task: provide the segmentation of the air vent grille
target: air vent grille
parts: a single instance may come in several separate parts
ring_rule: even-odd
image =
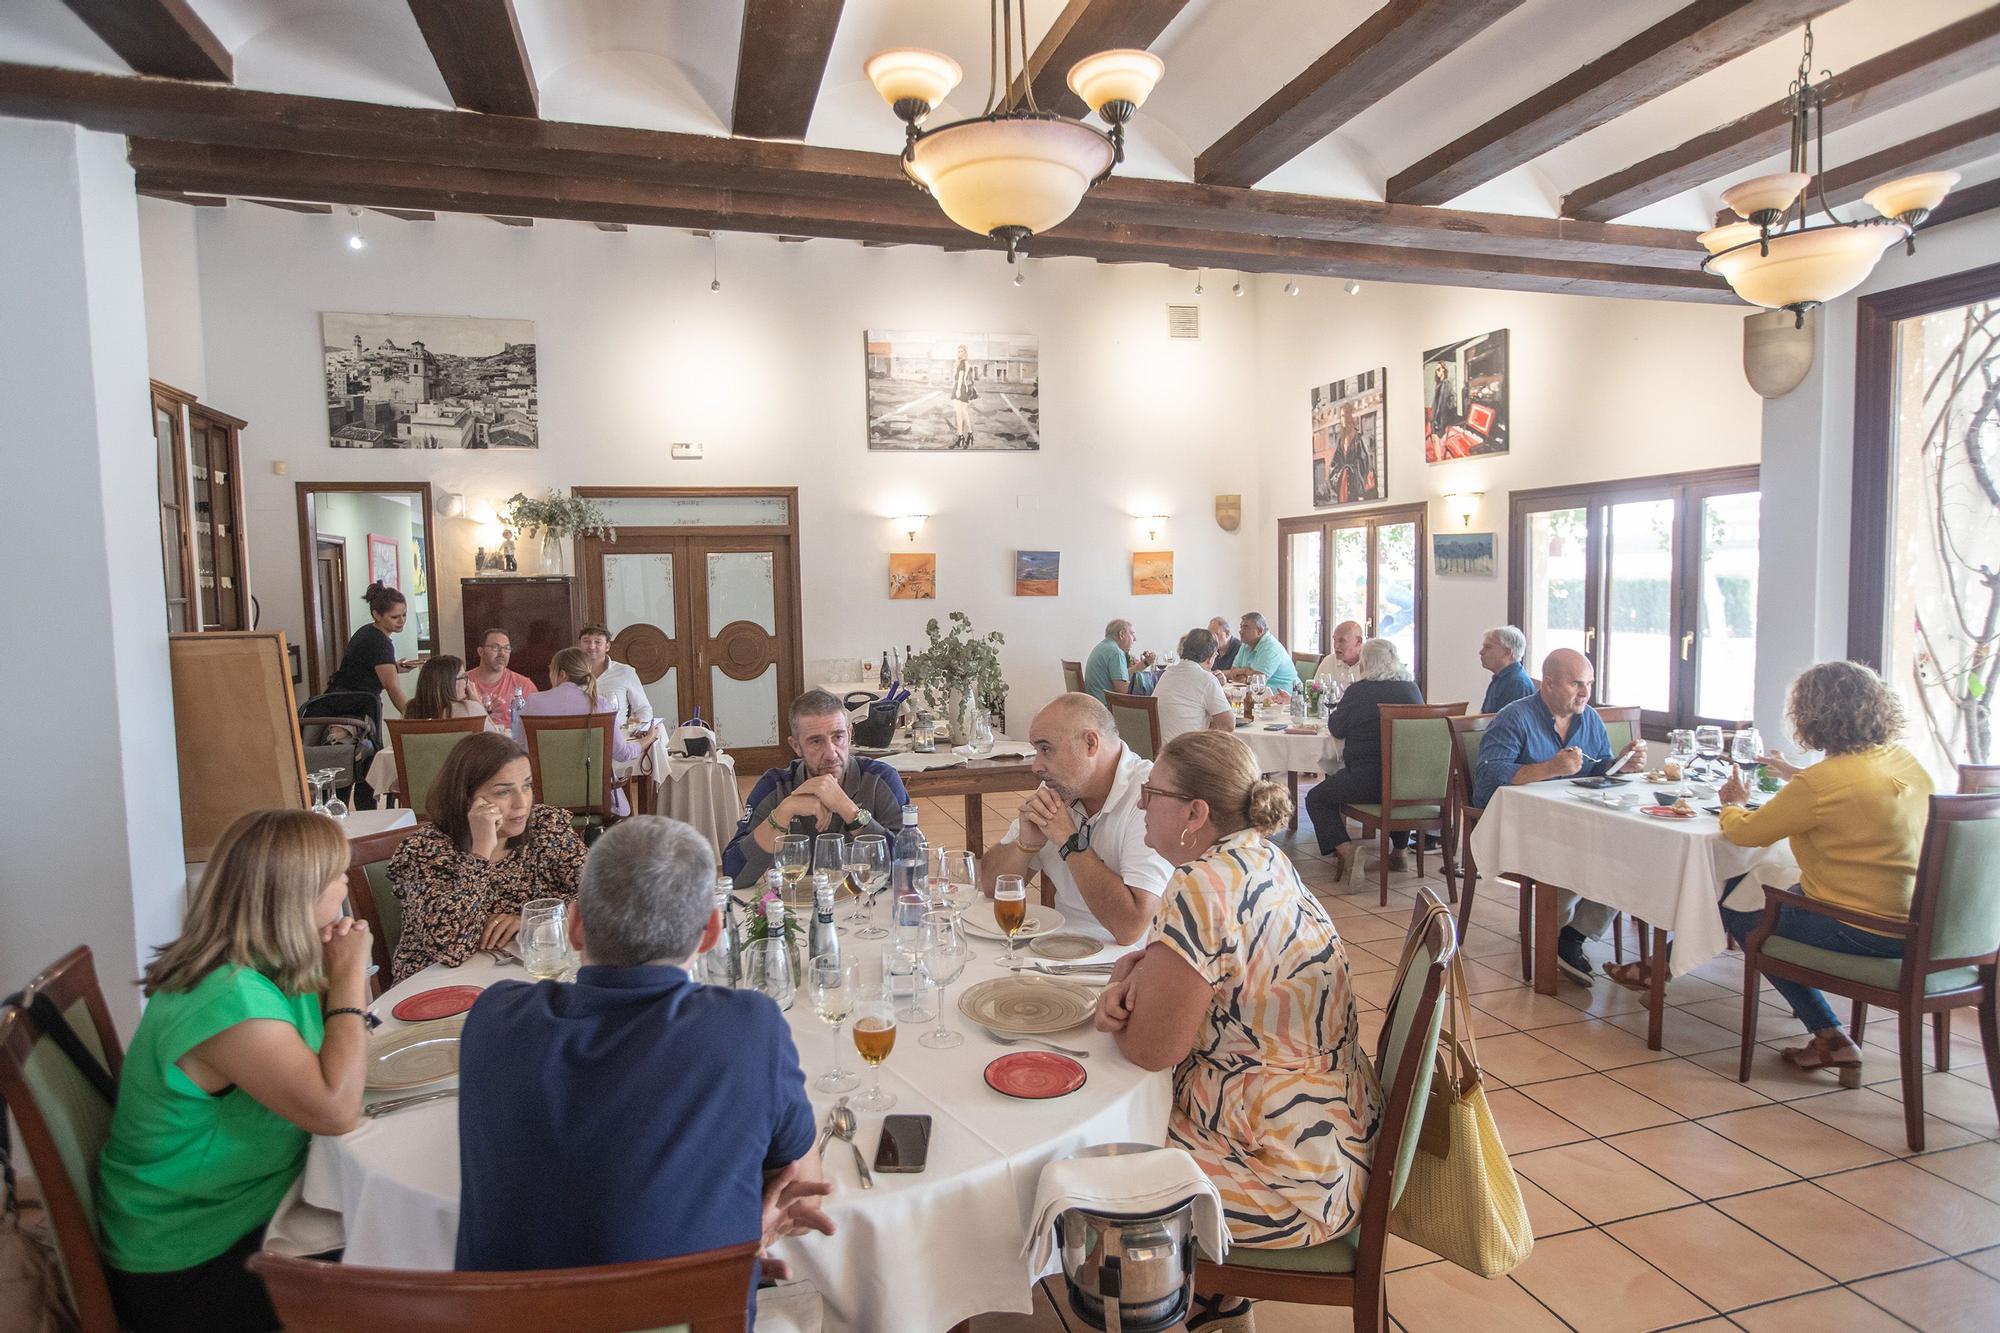
[[[1169,338],[1174,339],[1191,339],[1196,340],[1200,339],[1199,306],[1191,305],[1169,304],[1167,310]]]

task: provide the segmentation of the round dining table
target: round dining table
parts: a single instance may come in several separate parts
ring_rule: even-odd
[[[986,1085],[984,1069],[1010,1051],[957,1012],[957,998],[971,984],[1005,975],[1005,944],[974,939],[976,957],[946,993],[946,1023],[965,1037],[957,1049],[928,1050],[917,1039],[937,1023],[903,1020],[880,1077],[897,1102],[889,1113],[929,1115],[932,1121],[928,1166],[919,1174],[874,1174],[873,1189],[861,1188],[853,1152],[837,1138],[827,1142],[822,1163],[836,1189],[825,1205],[837,1233],[783,1239],[772,1252],[820,1291],[827,1330],[940,1332],[983,1312],[1029,1312],[1035,1273],[1024,1256],[1027,1224],[1042,1167],[1087,1145],[1111,1142],[1163,1143],[1172,1096],[1171,1073],[1146,1071],[1122,1058],[1111,1039],[1086,1023],[1049,1039],[1085,1052],[1086,1083],[1072,1094],[1044,1101],[1015,1100]],[[305,1203],[338,1215],[347,1263],[404,1268],[449,1269],[453,1265],[459,1201],[458,1101],[453,1097],[368,1119],[348,1135],[314,1138],[299,1190]],[[434,987],[527,980],[520,964],[477,953],[460,968],[429,967],[389,990],[372,1007],[388,1033],[401,1027],[390,1012],[401,1000]],[[834,1062],[835,1040],[801,991],[787,1013],[819,1125],[836,1098],[809,1085]],[[883,1114],[857,1112],[856,1146],[872,1165]],[[845,1028],[839,1039],[841,1067],[866,1075]],[[881,945],[842,934],[850,958]]]

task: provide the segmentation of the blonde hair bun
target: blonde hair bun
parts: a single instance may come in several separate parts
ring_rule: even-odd
[[[1269,834],[1289,821],[1293,808],[1290,796],[1282,784],[1260,778],[1251,784],[1247,798],[1246,817],[1247,825],[1261,834]]]

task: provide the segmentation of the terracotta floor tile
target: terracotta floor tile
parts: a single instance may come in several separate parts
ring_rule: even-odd
[[[1509,1278],[1484,1279],[1447,1262],[1397,1273],[1388,1281],[1388,1303],[1396,1321],[1409,1333],[1460,1333],[1472,1327],[1499,1333],[1562,1333],[1566,1325]]]
[[[1882,1160],[1883,1152],[1783,1105],[1758,1107],[1707,1118],[1700,1122],[1718,1133],[1800,1175],[1815,1176]]]
[[[1928,1333],[1990,1333],[1996,1325],[1996,1312],[2000,1312],[2000,1281],[1967,1265],[1954,1262],[1879,1277],[1855,1286],[1856,1292]]]
[[[1952,1183],[1904,1162],[1892,1162],[1826,1177],[1821,1182],[1825,1188],[1944,1251],[1955,1255],[2000,1245],[2000,1206]]]
[[[1814,1183],[1802,1182],[1718,1201],[1714,1206],[1836,1280],[1850,1281],[1936,1260],[1941,1252]]]
[[[1612,1072],[1609,1076],[1685,1116],[1696,1117],[1770,1104],[1769,1099],[1756,1091],[1683,1059],[1625,1067]]]
[[[1961,1257],[1961,1261],[1968,1264],[1992,1277],[2000,1278],[2000,1247],[1977,1252]]]
[[[1394,922],[1378,916],[1365,921],[1358,920],[1340,929],[1340,933],[1344,938],[1362,942],[1389,939],[1401,940],[1407,934],[1407,922]]]
[[[1520,1285],[1574,1328],[1599,1333],[1635,1333],[1691,1321],[1713,1313],[1711,1308],[1604,1233],[1592,1229],[1539,1240],[1529,1260],[1512,1275]]]
[[[1835,1090],[1839,1087],[1836,1075],[1828,1071],[1801,1070],[1783,1061],[1775,1047],[1761,1046],[1753,1052],[1751,1076],[1746,1086],[1774,1100],[1787,1101]],[[1739,1052],[1733,1045],[1730,1049],[1706,1052],[1688,1057],[1698,1065],[1733,1081],[1737,1075]]]
[[[1678,1055],[1692,1055],[1720,1049],[1736,1050],[1739,1038],[1735,1030],[1727,1029],[1679,1009],[1668,1007],[1663,1013],[1662,1046],[1665,1051]],[[1642,1011],[1611,1016],[1608,1022],[1643,1039],[1649,1028],[1649,1015]]]
[[[1734,996],[1679,1007],[1697,1017],[1724,1027],[1733,1033],[1741,1031],[1741,992]],[[1785,1037],[1797,1040],[1794,1036],[1800,1030],[1788,1007],[1770,1002],[1771,991],[1767,986],[1764,991],[1763,1015],[1760,1019],[1760,1035],[1766,1038]],[[1792,1026],[1785,1028],[1776,1026],[1778,1014]]]
[[[1694,1122],[1679,1122],[1619,1135],[1608,1140],[1612,1146],[1699,1198],[1710,1200],[1795,1181],[1794,1174]]]
[[[1865,1333],[1905,1333],[1909,1326],[1850,1291],[1839,1288],[1831,1288],[1735,1312],[1731,1317],[1735,1325],[1751,1333]]]
[[[1501,967],[1489,966],[1477,960],[1469,959],[1463,964],[1468,993],[1476,996],[1488,993],[1526,989],[1528,985],[1520,979],[1517,970]]]
[[[1536,1083],[1526,1088],[1526,1095],[1558,1115],[1598,1137],[1665,1124],[1680,1119],[1678,1114],[1602,1074],[1590,1074],[1577,1077]]]
[[[1517,1171],[1517,1183],[1528,1211],[1531,1227],[1537,1239],[1584,1228],[1591,1223],[1531,1180]]]
[[[1439,1256],[1428,1250],[1393,1234],[1388,1237],[1384,1258],[1385,1270],[1391,1272],[1439,1262]]]
[[[1466,957],[1479,959],[1487,965],[1512,973],[1518,979],[1519,942],[1517,938],[1473,924],[1466,933],[1463,943],[1463,949]]]
[[[1512,1157],[1515,1170],[1549,1192],[1555,1198],[1591,1222],[1598,1224],[1698,1202],[1693,1196],[1600,1140],[1588,1140]]]
[[[1970,1146],[1925,1154],[1910,1159],[1912,1164],[1975,1192],[1992,1201],[2000,1204],[2000,1144],[1982,1143]]]
[[[1668,978],[1665,988],[1665,1002],[1670,1006],[1679,1006],[1734,998],[1740,1004],[1740,985],[1728,986],[1691,974]]]
[[[1478,1048],[1481,1064],[1512,1087],[1549,1079],[1577,1076],[1590,1072],[1587,1066],[1541,1043],[1527,1033],[1511,1033],[1479,1042]]]
[[[1644,1039],[1601,1019],[1590,1019],[1582,1022],[1560,1025],[1536,1030],[1537,1039],[1601,1071],[1673,1058],[1673,1052],[1648,1050]]]
[[[1895,1156],[1910,1156],[1902,1102],[1874,1088],[1845,1089],[1788,1103],[1798,1110]],[[1956,1147],[1977,1142],[1977,1135],[1933,1115],[1925,1114],[1925,1151]]]
[[[1260,1301],[1256,1306],[1255,1316],[1257,1333],[1351,1333],[1354,1327],[1351,1308],[1315,1306]],[[1071,1316],[1071,1329],[1087,1329],[1088,1325]]]
[[[2000,1134],[2000,1120],[1996,1120],[1993,1094],[1988,1088],[1961,1078],[1957,1074],[1933,1072],[1925,1075],[1923,1081],[1923,1107],[1927,1116],[1936,1116],[1989,1139]],[[1900,1101],[1902,1094],[1899,1079],[1870,1084],[1877,1090]]]
[[[1604,1017],[1643,1011],[1647,1004],[1644,996],[1601,978],[1586,988],[1566,979],[1561,980],[1555,999],[1587,1016]]]
[[[1523,1030],[1533,1030],[1545,1027],[1580,1022],[1582,1016],[1573,1008],[1552,997],[1540,995],[1529,989],[1482,993],[1475,1000],[1474,1007]]]
[[[1517,1089],[1489,1090],[1488,1101],[1502,1139],[1510,1154],[1519,1154],[1589,1138],[1590,1134]]]
[[[1828,1285],[1826,1277],[1707,1205],[1634,1218],[1605,1227],[1609,1234],[1665,1274],[1717,1309],[1728,1310],[1794,1295]]]

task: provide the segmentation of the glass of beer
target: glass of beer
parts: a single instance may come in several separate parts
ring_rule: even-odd
[[[895,1106],[896,1097],[881,1090],[879,1067],[887,1059],[895,1044],[897,1023],[893,995],[886,984],[869,984],[858,987],[855,992],[853,1038],[857,1051],[870,1070],[870,1088],[853,1102],[857,1108],[868,1111],[883,1111]]]
[[[1019,967],[1016,958],[1016,938],[1026,921],[1026,889],[1024,876],[1008,874],[998,876],[995,882],[993,902],[996,925],[1008,935],[1008,967]]]
[[[784,884],[783,896],[787,906],[797,908],[802,905],[800,889],[812,869],[812,839],[803,834],[786,834],[779,837],[772,862],[781,873]]]
[[[529,901],[522,905],[518,945],[527,973],[538,979],[560,978],[569,968],[567,901],[557,898],[543,898]]]
[[[822,956],[810,960],[807,977],[810,997],[817,1017],[832,1028],[835,1037],[833,1068],[814,1079],[814,1087],[822,1092],[835,1093],[850,1091],[858,1085],[859,1079],[854,1073],[842,1069],[839,1061],[840,1029],[853,1011],[859,965],[844,965],[838,956]]]

